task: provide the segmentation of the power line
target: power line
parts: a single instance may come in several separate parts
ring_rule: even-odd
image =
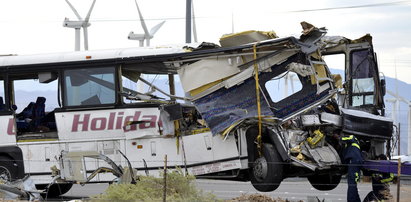
[[[411,3],[411,1],[399,1],[395,2],[381,3],[373,4],[369,4],[353,6],[332,7],[326,8],[313,9],[309,9],[290,11],[286,11],[286,13],[290,13],[305,12],[325,11],[332,10],[352,9],[359,8],[378,7],[391,6],[409,4],[407,3]]]

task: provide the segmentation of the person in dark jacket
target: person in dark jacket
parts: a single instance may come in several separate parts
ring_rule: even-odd
[[[350,202],[361,202],[361,200],[358,193],[357,182],[359,181],[360,177],[360,170],[362,166],[363,160],[361,153],[359,141],[357,139],[354,135],[349,135],[351,136],[346,136],[342,137],[342,142],[345,144],[343,150],[342,156],[343,164],[347,165],[348,167],[347,182],[348,186],[347,195],[347,201]]]

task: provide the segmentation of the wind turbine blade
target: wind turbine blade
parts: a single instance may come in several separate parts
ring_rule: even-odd
[[[79,20],[82,20],[81,16],[79,14],[75,8],[73,6],[68,0],[65,0],[72,10]]]
[[[193,30],[194,42],[198,42],[197,39],[197,33],[195,20],[194,7],[194,2],[192,2],[192,19],[193,17],[192,21],[193,25]]]
[[[96,0],[94,0],[91,6],[87,15],[85,19],[85,22],[88,23],[91,13],[95,4]]]
[[[156,32],[160,29],[165,22],[166,21],[162,21],[162,22],[153,27],[150,31],[150,36],[153,37]]]
[[[135,2],[138,12],[141,24],[143,28],[144,32],[147,38],[148,36],[149,38],[149,33],[147,28],[143,17],[138,5],[137,0],[135,0]]]
[[[84,49],[87,50],[88,50],[88,31],[87,27],[85,27],[83,28],[84,40]]]

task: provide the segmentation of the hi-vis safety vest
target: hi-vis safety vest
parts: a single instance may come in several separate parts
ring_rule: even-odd
[[[347,137],[342,137],[342,142],[343,140],[346,144],[346,148],[348,145],[356,147],[359,149],[360,149],[359,143],[357,138],[355,137],[353,136],[355,135],[351,135]]]

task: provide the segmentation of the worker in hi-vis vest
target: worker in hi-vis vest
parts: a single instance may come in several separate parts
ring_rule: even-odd
[[[364,199],[363,202],[376,201],[392,200],[393,198],[392,194],[390,192],[389,183],[393,181],[394,177],[394,174],[392,173],[372,172],[371,176],[372,178],[372,189]],[[387,159],[386,155],[382,154],[377,157],[377,160],[387,160]]]
[[[347,182],[348,186],[347,195],[347,201],[350,202],[361,202],[361,200],[358,193],[357,184],[360,178],[360,171],[362,166],[363,160],[361,153],[359,141],[357,139],[354,135],[349,135],[351,136],[346,136],[342,137],[342,140],[344,144],[345,144],[343,149],[342,156],[343,164],[347,165],[348,167]]]

